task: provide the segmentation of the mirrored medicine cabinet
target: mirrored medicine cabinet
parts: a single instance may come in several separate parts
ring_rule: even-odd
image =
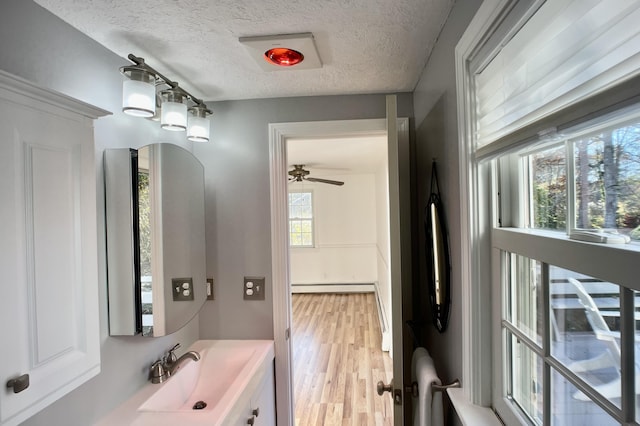
[[[204,172],[202,164],[188,151],[176,145],[165,143],[146,145],[139,149],[107,149],[104,154],[109,316],[109,335],[123,335],[162,336],[176,332],[190,321],[198,312],[206,299],[206,273],[204,195]]]

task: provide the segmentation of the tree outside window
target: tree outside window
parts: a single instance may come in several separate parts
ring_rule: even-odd
[[[640,123],[615,128],[569,142],[573,153],[575,181],[575,227],[587,229],[602,229],[615,230],[629,236],[634,240],[640,240]],[[531,156],[531,161],[533,184],[532,193],[534,201],[533,216],[533,227],[543,229],[552,229],[565,230],[567,225],[567,201],[566,148],[562,145]]]

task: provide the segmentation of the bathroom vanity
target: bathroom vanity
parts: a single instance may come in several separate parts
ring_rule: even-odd
[[[275,425],[274,362],[274,346],[271,340],[199,340],[186,350],[197,352],[200,356],[200,361],[187,361],[167,380],[159,384],[148,384],[99,422],[97,426],[111,426],[132,425],[136,426],[211,425],[237,426],[249,424],[271,426]]]

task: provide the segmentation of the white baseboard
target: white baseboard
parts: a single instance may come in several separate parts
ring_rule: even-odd
[[[374,284],[368,283],[367,284],[361,283],[350,284],[333,283],[323,284],[291,284],[291,292],[294,293],[366,293],[375,291]]]
[[[378,312],[378,317],[382,334],[381,342],[382,340],[381,349],[386,352],[391,352],[392,338],[390,324],[388,323],[386,313],[384,307],[381,302],[379,294],[379,289],[378,282],[375,282],[374,286],[375,290],[375,296],[376,304]]]

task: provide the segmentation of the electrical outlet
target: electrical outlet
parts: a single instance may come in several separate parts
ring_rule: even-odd
[[[174,301],[190,301],[194,300],[193,282],[192,278],[172,278],[172,292]]]
[[[207,300],[214,300],[214,279],[212,278],[207,278],[207,285],[206,290],[207,296]]]
[[[244,277],[243,294],[244,300],[265,300],[265,277]]]

